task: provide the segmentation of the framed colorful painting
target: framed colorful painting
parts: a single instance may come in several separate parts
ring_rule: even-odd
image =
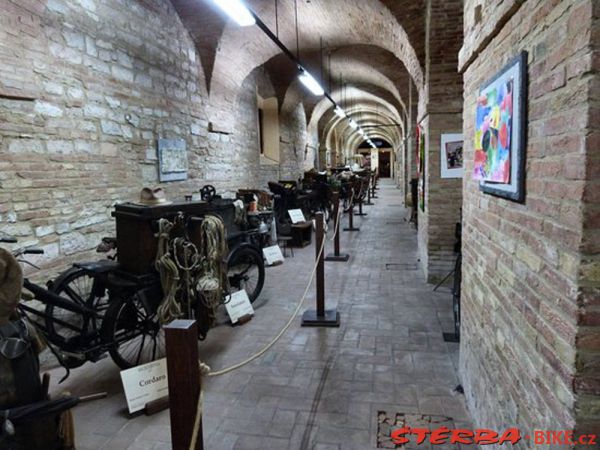
[[[477,101],[475,130],[473,178],[480,181],[480,191],[523,203],[525,196],[525,161],[527,122],[526,112],[527,96],[527,52],[522,52],[519,56],[510,61],[502,70],[482,87]]]
[[[451,134],[441,134],[441,155],[440,168],[441,178],[463,178],[463,134],[453,133]]]

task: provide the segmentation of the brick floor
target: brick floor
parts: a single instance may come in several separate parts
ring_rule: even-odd
[[[360,233],[342,233],[342,250],[352,255],[349,263],[326,263],[327,306],[339,308],[342,326],[338,329],[300,328],[300,317],[278,344],[258,361],[225,376],[208,379],[205,385],[204,423],[205,448],[212,450],[244,449],[367,450],[377,447],[377,412],[439,415],[452,417],[457,426],[471,424],[462,396],[453,392],[458,383],[457,372],[458,344],[444,343],[441,332],[452,330],[451,296],[448,289],[432,292],[433,286],[427,285],[421,272],[417,270],[416,231],[405,220],[408,212],[400,207],[400,192],[390,183],[383,182],[375,206],[365,208],[368,216],[356,219],[355,224],[361,227]],[[54,389],[80,394],[107,390],[110,396],[106,399],[78,406],[75,410],[77,449],[171,449],[168,411],[152,416],[128,417],[117,368],[109,359],[76,369],[66,383]],[[314,258],[314,246],[299,250],[281,266],[268,269],[266,283],[253,321],[241,327],[221,326],[212,330],[200,347],[201,356],[213,369],[220,369],[254,353],[270,340],[289,318],[307,282]],[[305,307],[314,307],[314,289],[311,289]],[[52,373],[55,380],[61,376],[60,368]],[[401,264],[390,270],[386,270],[386,264]]]

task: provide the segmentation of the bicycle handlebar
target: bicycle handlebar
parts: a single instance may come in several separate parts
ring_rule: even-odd
[[[40,248],[26,248],[22,250],[22,254],[44,254],[44,249]]]

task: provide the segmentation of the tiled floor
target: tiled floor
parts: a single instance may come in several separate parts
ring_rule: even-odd
[[[277,345],[259,360],[231,374],[209,379],[205,384],[204,424],[205,448],[212,450],[240,449],[369,450],[377,446],[378,412],[452,416],[456,425],[468,425],[470,421],[461,395],[453,392],[458,383],[457,372],[458,344],[444,343],[441,332],[452,330],[451,296],[446,288],[434,293],[417,267],[416,232],[405,220],[407,213],[401,206],[399,191],[389,182],[383,182],[375,205],[364,209],[369,216],[354,220],[361,232],[342,234],[342,249],[352,255],[349,263],[326,263],[327,307],[338,307],[341,317],[341,327],[337,329],[300,328],[300,317]],[[117,367],[108,359],[76,370],[60,389],[82,394],[106,390],[110,393],[107,399],[80,405],[75,410],[78,449],[170,449],[169,412],[165,411],[154,416],[128,417]],[[251,355],[268,342],[287,321],[306,285],[314,258],[314,246],[298,251],[281,266],[267,269],[266,284],[253,321],[241,327],[221,326],[212,330],[200,347],[201,356],[213,369],[220,369]],[[314,289],[311,289],[305,307],[314,307]],[[57,368],[52,378],[58,379],[63,373]]]

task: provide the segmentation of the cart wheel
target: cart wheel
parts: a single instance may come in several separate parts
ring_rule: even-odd
[[[231,292],[235,292],[244,289],[247,293],[252,304],[259,296],[264,284],[265,272],[263,255],[255,248],[247,245],[235,248],[230,256],[228,260],[228,278]]]
[[[55,278],[56,282],[48,286],[51,292],[71,300],[75,303],[97,311],[101,316],[107,311],[109,298],[107,291],[98,285],[98,281],[83,269],[72,268]],[[61,325],[57,320],[72,325],[87,334],[100,330],[100,319],[86,318],[79,314],[47,304],[45,308],[45,325],[49,336],[59,336],[66,339],[82,333]]]
[[[162,358],[166,355],[166,348],[164,332],[158,319],[156,312],[149,312],[137,294],[127,298],[118,297],[111,302],[102,321],[102,341],[109,346],[109,353],[114,362],[122,369],[130,368]]]

